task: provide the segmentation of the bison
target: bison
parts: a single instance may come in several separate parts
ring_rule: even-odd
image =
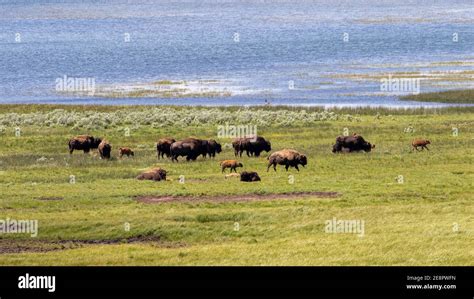
[[[110,144],[107,140],[103,140],[99,145],[98,148],[101,159],[110,159],[111,155],[111,150],[112,148]]]
[[[69,149],[70,154],[72,154],[74,150],[81,150],[85,151],[83,152],[88,154],[91,149],[95,149],[99,147],[99,144],[103,141],[99,138],[96,138],[92,136],[88,135],[80,135],[74,137],[70,139],[68,143]]]
[[[169,157],[171,156],[170,152],[170,148],[172,143],[176,142],[176,140],[172,138],[163,138],[159,139],[156,146],[157,148],[157,153],[158,159],[159,159],[164,157],[165,154],[168,158]]]
[[[203,156],[206,157],[206,155],[209,155],[209,157],[215,157],[217,152],[217,154],[222,152],[222,148],[221,144],[217,143],[218,142],[213,139],[209,139],[211,140],[203,141],[206,145],[204,148]]]
[[[307,157],[303,154],[302,154],[295,150],[289,149],[285,149],[273,153],[267,158],[269,162],[267,168],[267,173],[272,165],[276,172],[276,165],[285,165],[286,172],[290,166],[296,168],[297,171],[299,171],[298,165],[302,165],[304,168],[307,164]]]
[[[221,162],[220,163],[222,170],[222,172],[223,174],[226,168],[230,168],[230,171],[231,173],[233,169],[236,173],[237,172],[236,168],[239,167],[243,167],[243,164],[235,160],[225,160]]]
[[[157,167],[150,170],[144,172],[137,176],[136,179],[141,180],[150,180],[157,181],[166,180],[166,174],[167,174],[166,170],[163,169],[159,167]]]
[[[413,152],[416,148],[417,151],[419,151],[418,147],[421,147],[421,150],[424,150],[425,148],[429,151],[428,147],[426,146],[429,144],[431,144],[429,140],[423,139],[414,139],[412,142]]]
[[[271,143],[260,136],[255,137],[251,137],[237,138],[233,140],[232,145],[234,149],[234,155],[237,156],[239,155],[241,157],[244,150],[249,157],[254,155],[257,157],[259,157],[262,151],[268,152],[271,151]]]
[[[199,139],[193,138],[188,138],[183,140],[172,143],[170,149],[170,154],[173,161],[178,161],[178,156],[186,156],[186,161],[192,160],[196,160],[197,157],[207,151],[207,142],[202,142],[204,141]]]
[[[261,181],[260,177],[258,176],[257,172],[247,172],[245,171],[240,174],[240,181],[247,182],[252,182]]]
[[[122,158],[125,154],[127,157],[134,156],[134,151],[127,147],[123,147],[119,148],[119,157]]]
[[[336,142],[333,146],[333,150],[332,151],[333,153],[345,151],[350,152],[356,151],[360,151],[362,150],[366,152],[370,152],[376,146],[364,140],[365,139],[361,136],[356,134],[356,133],[351,136],[340,136],[336,138]]]

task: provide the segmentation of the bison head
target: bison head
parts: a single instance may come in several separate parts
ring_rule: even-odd
[[[367,142],[363,144],[363,150],[366,152],[370,152],[374,147],[375,149],[375,145],[371,145],[371,143]]]
[[[307,165],[307,159],[306,155],[299,155],[298,158],[298,163],[304,167]]]
[[[265,141],[263,144],[263,150],[267,152],[271,151],[271,143],[269,141]]]

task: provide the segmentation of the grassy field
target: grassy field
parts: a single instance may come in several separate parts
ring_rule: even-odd
[[[0,234],[0,265],[474,265],[474,203],[473,188],[474,108],[456,108],[429,110],[345,109],[323,112],[318,108],[306,109],[304,113],[295,108],[167,108],[159,111],[149,107],[0,106],[0,219],[38,219],[39,234],[35,239],[26,234]],[[266,154],[259,158],[242,156],[243,170],[257,171],[263,181],[255,183],[244,183],[221,175],[218,161],[233,158],[233,151],[227,147],[216,159],[199,159],[195,162],[156,160],[155,143],[159,137],[172,136],[177,139],[189,136],[217,139],[217,124],[226,122],[233,125],[258,123],[258,133],[271,141],[273,150],[293,148],[307,154],[309,164],[299,172],[293,169],[266,172]],[[181,195],[213,195],[225,199],[226,195],[290,193],[287,199],[235,202],[192,201],[148,204],[137,201],[136,196]],[[96,152],[86,155],[78,152],[69,157],[66,140],[75,135],[86,133],[107,138],[113,146],[113,160],[100,160]],[[342,134],[345,128],[351,133],[355,131],[377,146],[372,153],[333,154],[331,150],[335,137]],[[325,232],[326,220],[338,219],[364,221],[364,236],[350,233],[329,233]],[[151,166],[160,166],[168,171],[168,182],[137,181],[135,176]],[[409,146],[415,136],[431,139],[430,151],[413,152]],[[291,193],[305,191],[338,192],[338,197],[320,197],[310,196],[291,198]],[[120,145],[135,148],[135,158],[117,159],[117,152]],[[230,139],[219,138],[222,144],[230,143]],[[70,175],[75,176],[75,183],[70,183]],[[69,115],[67,119],[60,117],[60,113]],[[198,113],[207,116],[197,120]],[[184,175],[184,184],[178,179]]]
[[[404,100],[426,102],[430,102],[453,103],[457,103],[474,104],[474,89],[465,89],[461,90],[452,90],[440,92],[420,93],[422,94],[410,95],[404,96],[399,99]]]

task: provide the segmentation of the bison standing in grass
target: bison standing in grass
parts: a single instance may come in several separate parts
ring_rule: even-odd
[[[157,181],[166,180],[166,174],[167,172],[163,169],[159,167],[157,167],[150,170],[144,172],[137,176],[136,179],[141,180],[150,180]]]
[[[171,156],[170,152],[170,148],[172,143],[176,142],[176,140],[172,138],[162,138],[158,140],[157,145],[157,153],[158,159],[163,158],[165,154],[168,158],[169,157]]]
[[[122,147],[120,148],[119,149],[119,157],[122,158],[125,154],[127,157],[134,156],[134,151],[131,149],[127,147]]]
[[[202,154],[205,158],[208,154],[210,158],[211,157],[215,157],[216,155],[217,154],[222,152],[222,148],[221,144],[217,143],[217,141],[213,139],[209,139],[211,140],[203,140],[203,152]]]
[[[194,138],[188,138],[183,140],[172,143],[170,148],[170,152],[172,160],[177,162],[179,156],[186,156],[186,161],[192,160],[196,160],[198,156],[202,154],[207,151],[207,143],[205,144],[202,140]]]
[[[234,154],[241,157],[244,150],[249,157],[254,155],[258,158],[263,151],[267,152],[271,151],[271,143],[260,136],[256,136],[258,137],[253,137],[237,138],[233,140],[232,145],[234,149]]]
[[[225,160],[221,162],[220,163],[222,170],[222,172],[223,174],[226,168],[230,168],[230,171],[231,173],[233,169],[236,173],[237,172],[236,168],[239,167],[243,167],[243,164],[235,160]]]
[[[289,149],[283,149],[285,150],[278,151],[271,154],[268,158],[269,162],[267,168],[267,173],[272,165],[276,172],[276,165],[285,165],[286,172],[290,166],[296,168],[297,171],[299,171],[298,165],[302,165],[304,168],[307,163],[307,157],[295,150]]]
[[[419,151],[418,147],[421,147],[421,150],[424,150],[425,148],[429,151],[428,147],[426,146],[429,144],[431,144],[429,140],[423,139],[414,139],[412,142],[412,147],[413,152],[416,148],[417,151]]]
[[[102,141],[100,138],[96,138],[92,136],[88,135],[80,135],[74,137],[70,139],[68,143],[69,149],[70,154],[72,154],[74,150],[83,150],[84,153],[89,153],[91,149],[97,149]]]
[[[336,138],[336,142],[333,146],[333,150],[332,151],[333,153],[345,151],[349,152],[360,151],[370,152],[376,146],[364,140],[362,136],[355,134],[351,136],[340,136]]]
[[[110,159],[111,155],[111,152],[112,148],[110,144],[107,140],[103,140],[99,145],[98,148],[101,160],[102,159]]]

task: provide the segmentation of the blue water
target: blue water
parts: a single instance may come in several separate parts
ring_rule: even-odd
[[[266,100],[273,104],[298,105],[327,105],[438,106],[443,104],[400,102],[395,94],[380,95],[380,83],[372,80],[350,80],[337,74],[386,73],[401,71],[460,71],[473,69],[473,64],[432,65],[439,62],[474,62],[474,4],[473,0],[453,1],[359,1],[355,0],[299,1],[281,1],[0,1],[0,103],[133,104],[232,105],[261,105]],[[93,77],[99,86],[145,84],[159,80],[218,80],[221,87],[236,86],[246,92],[228,96],[208,97],[202,96],[170,98],[106,98],[99,96],[66,96],[55,91],[55,79],[66,75],[72,77]],[[446,86],[421,85],[421,92],[472,86],[473,77],[463,82],[447,82]],[[289,80],[294,82],[294,89],[288,89]],[[349,41],[343,41],[343,33],[348,33]],[[453,33],[458,34],[458,41],[453,43]],[[131,39],[126,43],[125,34]]]

